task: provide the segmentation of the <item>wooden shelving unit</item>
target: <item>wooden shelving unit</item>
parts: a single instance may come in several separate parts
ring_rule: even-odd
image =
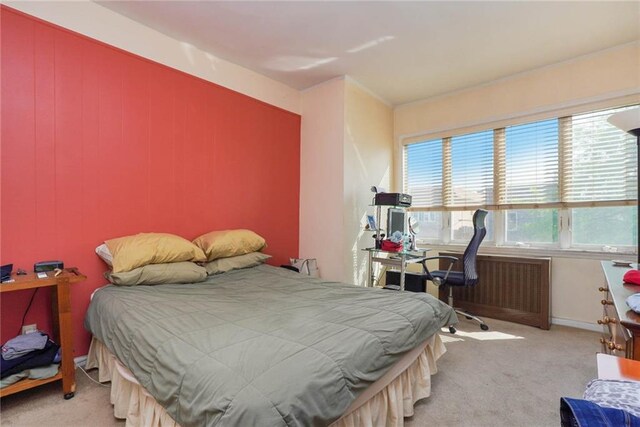
[[[24,379],[4,388],[0,389],[0,397],[6,396],[48,383],[60,380],[62,381],[63,395],[66,400],[73,397],[76,389],[75,378],[75,369],[73,357],[73,341],[70,293],[70,285],[84,281],[87,278],[75,269],[65,269],[57,278],[53,272],[49,272],[46,278],[38,279],[34,272],[20,276],[12,275],[13,282],[0,284],[0,293],[48,287],[51,288],[54,331],[54,337],[61,346],[62,358],[58,374],[50,378],[38,380]]]

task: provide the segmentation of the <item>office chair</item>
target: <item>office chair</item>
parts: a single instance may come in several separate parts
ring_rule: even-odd
[[[423,279],[432,281],[438,287],[444,286],[449,288],[448,304],[453,308],[453,286],[474,286],[478,284],[478,275],[476,269],[476,258],[479,247],[486,234],[485,221],[488,211],[482,209],[478,209],[473,216],[474,233],[463,255],[463,271],[450,271],[458,258],[450,256],[439,256],[426,258],[422,263],[423,269]],[[429,271],[425,262],[433,259],[448,259],[450,263],[448,270]],[[464,316],[468,319],[472,319],[478,322],[482,330],[489,330],[488,325],[481,319],[467,312],[454,308],[455,312]],[[457,332],[454,326],[449,326],[449,330],[452,334]]]

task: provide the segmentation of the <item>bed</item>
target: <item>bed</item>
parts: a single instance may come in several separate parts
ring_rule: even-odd
[[[385,424],[412,414],[413,403],[430,393],[429,376],[435,372],[435,361],[445,350],[436,332],[442,327],[456,323],[455,313],[450,307],[427,294],[404,293],[353,286],[311,278],[284,269],[263,265],[209,277],[205,283],[127,287],[107,286],[95,292],[85,319],[85,327],[94,335],[87,366],[100,368],[100,379],[112,380],[112,403],[126,397],[115,409],[116,416],[126,413],[130,424],[196,426],[204,425],[233,426],[345,426]]]

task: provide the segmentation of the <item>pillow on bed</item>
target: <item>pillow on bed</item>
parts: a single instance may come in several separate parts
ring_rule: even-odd
[[[151,264],[131,270],[132,271],[117,273],[109,272],[105,273],[105,278],[115,285],[129,286],[140,285],[174,284],[193,283],[204,281],[207,276],[207,269],[192,262],[177,262],[173,263]]]
[[[169,233],[138,233],[140,234],[104,241],[113,257],[113,273],[126,272],[150,264],[156,264],[187,261],[206,261],[205,256],[201,249],[184,238]]]
[[[113,257],[106,244],[103,243],[97,247],[96,247],[95,251],[96,253],[107,265],[112,266],[113,264]]]
[[[209,275],[213,275],[226,272],[237,269],[252,267],[262,264],[272,256],[257,252],[252,252],[247,254],[236,256],[216,259],[205,264],[206,271]]]
[[[226,258],[245,254],[262,250],[266,245],[265,239],[252,231],[244,229],[238,229],[236,230],[213,231],[197,238],[192,242],[203,250],[208,261],[212,261],[219,258]]]

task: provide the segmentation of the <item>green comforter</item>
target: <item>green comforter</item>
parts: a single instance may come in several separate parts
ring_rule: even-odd
[[[96,292],[86,315],[85,326],[98,339],[133,373],[140,383],[168,412],[181,426],[316,426],[327,425],[339,418],[360,393],[379,378],[405,353],[423,342],[440,328],[457,321],[453,309],[429,295],[358,287],[310,278],[281,268],[260,266],[214,276],[202,283],[127,287],[108,286]]]

